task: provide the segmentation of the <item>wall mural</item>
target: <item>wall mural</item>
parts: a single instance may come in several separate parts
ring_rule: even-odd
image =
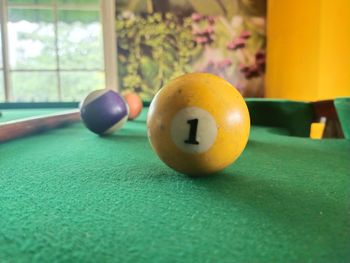
[[[265,29],[266,19],[266,0],[144,0],[116,0],[116,23],[119,79],[119,84],[122,90],[130,90],[138,92],[145,101],[151,100],[156,92],[169,80],[187,72],[209,72],[224,78],[233,84],[245,97],[262,97],[264,90],[265,53],[266,37]]]

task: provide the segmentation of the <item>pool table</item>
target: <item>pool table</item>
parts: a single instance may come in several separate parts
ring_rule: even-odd
[[[280,101],[258,102],[248,101],[253,124],[247,148],[235,163],[214,176],[194,178],[177,173],[162,163],[153,152],[147,139],[146,122],[147,106],[139,118],[126,124],[119,132],[107,137],[100,137],[90,132],[79,122],[72,125],[0,144],[0,262],[230,262],[350,262],[350,140],[342,139],[311,140],[308,136],[311,114],[308,104]],[[0,122],[61,111],[58,107],[10,109],[3,106]]]

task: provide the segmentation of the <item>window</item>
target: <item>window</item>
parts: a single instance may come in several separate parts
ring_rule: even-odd
[[[103,54],[103,40],[99,0],[0,0],[4,6],[2,23],[6,23],[6,32],[3,37],[8,45],[6,52],[8,57],[8,71],[4,71],[2,66],[3,54],[0,54],[0,101],[5,101],[5,88],[9,91],[7,101],[17,102],[80,101],[86,94],[92,90],[105,87],[105,76]],[[3,80],[7,73],[6,88]]]
[[[4,75],[3,70],[3,66],[2,49],[2,42],[0,41],[0,102],[5,100],[5,92],[3,76]],[[1,41],[1,27],[0,29],[0,39]]]

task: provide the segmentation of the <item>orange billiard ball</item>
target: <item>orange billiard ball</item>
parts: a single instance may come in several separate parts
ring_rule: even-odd
[[[156,94],[150,106],[147,118],[148,137],[153,149],[162,161],[170,167],[182,173],[190,175],[202,175],[211,174],[221,170],[234,162],[244,150],[248,140],[250,129],[250,119],[247,105],[238,91],[227,81],[214,75],[205,73],[190,73],[177,78],[171,81]]]
[[[139,95],[133,92],[128,92],[123,95],[123,96],[128,105],[129,109],[128,121],[129,120],[133,120],[137,118],[140,114],[142,110],[143,106],[143,103]]]

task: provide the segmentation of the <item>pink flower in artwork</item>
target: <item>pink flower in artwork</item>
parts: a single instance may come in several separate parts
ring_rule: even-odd
[[[213,34],[214,32],[214,27],[210,25],[209,26],[205,28],[203,32],[209,34]]]
[[[245,39],[249,39],[251,37],[251,33],[250,32],[245,30],[246,31],[243,31],[241,32],[239,37]]]
[[[198,13],[193,13],[191,16],[192,21],[194,22],[198,22],[203,18],[202,15],[201,15]]]
[[[247,65],[240,65],[239,67],[239,71],[245,74],[246,73],[249,71],[249,66]]]
[[[196,35],[194,36],[199,35],[201,34],[201,31],[198,29],[193,29],[192,31],[192,35]]]
[[[259,51],[255,54],[255,59],[257,64],[265,63],[265,58],[266,56],[264,51],[261,50]]]
[[[196,29],[191,32],[196,36],[196,37],[194,41],[198,44],[207,45],[211,44],[214,40],[214,29],[212,26],[208,26],[208,27],[202,30],[200,30]]]
[[[226,66],[228,66],[232,65],[232,60],[230,59],[225,59],[221,62]]]
[[[248,79],[252,79],[252,78],[260,76],[260,72],[258,66],[255,64],[254,64],[250,66],[248,65],[240,65],[239,67],[239,71],[244,74],[245,78]]]
[[[224,59],[222,60],[217,63],[217,67],[221,69],[229,66],[232,65],[232,61],[229,59]]]
[[[233,41],[231,42],[229,42],[228,46],[227,44],[227,49],[232,50],[234,49],[234,45]]]
[[[265,71],[266,59],[266,55],[264,51],[261,50],[259,51],[255,54],[255,64],[257,65],[258,69],[260,72],[264,72]]]
[[[199,44],[203,44],[207,42],[207,39],[208,38],[199,36],[195,38],[195,41]]]
[[[259,70],[257,66],[258,65],[253,65],[251,66],[250,66],[248,71],[245,73],[245,77],[248,79],[255,78],[253,77],[258,77],[260,75]]]
[[[227,45],[227,49],[231,50],[235,50],[243,48],[246,46],[246,40],[242,38],[236,38]]]
[[[235,44],[234,49],[237,49],[245,47],[246,43],[245,39],[241,38],[237,38],[234,43]]]
[[[207,16],[207,20],[210,25],[213,25],[215,22],[215,17],[213,16]]]
[[[248,40],[251,36],[251,33],[248,31],[242,31],[238,37],[234,39],[227,45],[227,49],[231,50],[235,50],[243,48],[246,46],[247,38]]]
[[[193,35],[202,36],[212,37],[212,35],[213,35],[215,31],[213,27],[211,26],[206,27],[205,29],[201,30],[197,29],[193,29],[192,32]]]

